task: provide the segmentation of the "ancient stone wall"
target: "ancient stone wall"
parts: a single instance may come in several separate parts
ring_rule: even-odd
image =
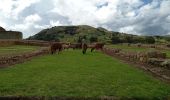
[[[21,40],[22,38],[23,37],[21,32],[15,31],[0,31],[0,39],[14,39]]]
[[[147,51],[139,52],[125,51],[121,49],[116,49],[105,47],[103,50],[104,53],[108,55],[113,56],[120,57],[126,60],[133,62],[146,64],[155,66],[156,67],[163,67],[169,69],[170,69],[170,60],[166,58],[166,53],[162,53],[158,51]]]
[[[39,50],[28,53],[16,55],[14,56],[8,56],[0,57],[0,67],[3,67],[8,65],[12,65],[18,63],[23,62],[33,57],[45,54],[49,53],[48,49],[49,51],[48,47],[43,47],[45,48],[42,48]]]
[[[15,40],[10,39],[6,40],[7,39],[1,39],[0,42],[0,46],[4,46],[17,45],[24,45],[37,46],[48,46],[51,44],[49,42],[45,41],[31,40],[17,40],[13,39]]]

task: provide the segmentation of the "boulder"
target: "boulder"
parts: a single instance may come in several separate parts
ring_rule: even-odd
[[[170,44],[165,45],[169,48],[170,48]]]
[[[169,59],[165,60],[165,61],[161,63],[161,67],[162,67],[166,68],[170,70],[170,59]]]
[[[146,52],[146,53],[149,59],[150,58],[161,58],[165,59],[166,57],[166,53],[163,53],[159,51],[150,51]]]
[[[163,59],[153,58],[149,58],[147,62],[148,62],[148,64],[160,67],[161,65],[164,61]]]

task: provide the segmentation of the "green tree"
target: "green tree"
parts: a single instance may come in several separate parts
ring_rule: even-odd
[[[155,41],[154,37],[150,36],[149,36],[145,37],[145,39],[146,43],[153,44],[155,43]]]
[[[121,42],[118,36],[114,35],[114,37],[113,35],[111,39],[113,44],[120,43]]]
[[[90,40],[90,43],[97,42],[98,40],[99,39],[95,36],[91,36],[89,40]]]

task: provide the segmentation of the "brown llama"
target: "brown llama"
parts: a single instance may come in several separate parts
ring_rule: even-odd
[[[94,49],[99,50],[103,50],[104,44],[105,43],[95,43],[91,48],[91,52],[93,52],[93,50],[96,50]]]
[[[52,43],[50,47],[51,54],[57,53],[56,52],[57,50],[58,53],[62,51],[62,43]]]

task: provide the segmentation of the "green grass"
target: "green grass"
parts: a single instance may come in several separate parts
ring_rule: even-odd
[[[154,50],[154,48],[145,48],[132,46],[124,45],[109,45],[106,47],[117,48],[122,49],[126,51],[141,51]]]
[[[170,57],[170,51],[168,50],[162,50],[163,53],[164,51],[169,59]]]
[[[118,60],[98,52],[93,53],[89,52],[84,56],[79,50],[74,51],[70,50],[60,53],[62,54],[48,55],[44,56],[35,58],[30,61],[20,64],[15,65],[8,68],[0,69],[0,96],[59,96],[70,96],[87,97],[110,96],[127,97],[152,98],[157,97],[162,98],[170,95],[170,85],[164,83],[158,80],[138,69],[127,64],[122,63]]]
[[[0,48],[0,56],[8,55],[12,55],[24,53],[33,51],[38,49],[40,47],[36,46],[31,46],[17,45],[11,45],[13,46],[1,47]]]
[[[146,51],[155,50],[155,48],[144,48],[131,46],[123,45],[118,45],[120,44],[116,45],[107,45],[107,47],[116,48],[123,49],[121,50],[128,51],[133,51],[137,52],[140,51],[138,52],[142,51]],[[168,58],[170,58],[170,51],[168,50],[161,50],[161,52],[165,52],[166,53]]]

